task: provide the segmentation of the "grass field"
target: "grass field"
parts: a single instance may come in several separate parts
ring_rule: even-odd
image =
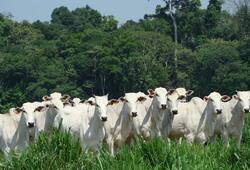
[[[185,142],[180,145],[173,141],[169,144],[165,141],[161,139],[153,139],[145,143],[139,139],[134,146],[124,146],[117,154],[115,158],[110,157],[105,147],[101,150],[99,155],[82,153],[78,142],[73,139],[70,134],[62,134],[56,129],[54,130],[51,139],[45,134],[41,134],[39,140],[30,145],[28,149],[20,155],[14,154],[11,160],[6,161],[1,157],[1,169],[9,169],[18,170],[33,169],[37,170],[41,169],[52,170],[58,169],[65,170],[86,169],[125,170],[166,169],[183,169],[187,170],[204,169],[213,169],[217,170],[224,169],[250,169],[250,117],[249,114],[247,120],[245,123],[243,138],[241,148],[240,150],[236,149],[235,142],[231,142],[232,144],[229,149],[224,148],[222,140],[218,140],[214,143],[206,146],[198,145],[191,145]]]

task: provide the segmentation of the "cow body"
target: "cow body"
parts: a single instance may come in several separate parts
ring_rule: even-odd
[[[142,100],[146,100],[146,98],[136,93],[126,93],[124,97],[116,104],[108,106],[108,111],[107,111],[110,116],[110,117],[105,125],[105,129],[106,133],[105,140],[108,145],[109,149],[110,152],[113,157],[114,154],[114,149],[120,147],[128,141],[133,137],[133,133],[134,125],[133,119],[138,116],[138,107],[137,109],[138,102],[141,102]]]
[[[221,135],[224,141],[225,146],[229,148],[229,137],[231,136],[235,138],[236,140],[237,147],[240,147],[241,139],[242,135],[242,131],[244,124],[245,114],[249,112],[249,101],[248,92],[246,91],[238,91],[236,95],[234,95],[233,99],[223,104],[223,110],[222,114],[218,116],[216,123],[216,135]]]
[[[222,96],[218,93],[217,92],[213,92],[207,97],[206,98],[206,102],[201,99],[197,97],[192,98],[190,102],[184,103],[179,103],[178,108],[178,114],[174,117],[172,125],[172,130],[169,137],[172,138],[177,138],[184,137],[191,143],[195,142],[204,144],[206,142],[213,136],[214,132],[216,119],[218,113],[219,115],[222,111],[222,105],[221,100],[225,101],[228,100],[228,96]]]
[[[32,122],[33,118],[33,115],[26,115],[29,113],[25,113],[23,110],[19,109],[13,108],[9,110],[9,113],[5,114],[0,114],[0,146],[5,155],[5,157],[8,157],[9,152],[12,150],[17,150],[21,151],[25,149],[28,145],[29,143],[29,131],[28,127],[31,127],[30,124],[34,124],[34,122]],[[28,120],[31,118],[32,120]]]

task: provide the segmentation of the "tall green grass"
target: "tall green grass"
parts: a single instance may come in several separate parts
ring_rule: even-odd
[[[125,170],[166,169],[190,169],[194,170],[199,169],[214,169],[218,170],[223,169],[250,169],[250,117],[249,115],[244,128],[244,131],[241,149],[236,148],[235,142],[231,142],[231,146],[227,149],[223,147],[223,141],[219,140],[212,144],[206,146],[198,145],[191,145],[185,142],[185,141],[180,145],[173,141],[170,144],[162,139],[155,139],[145,142],[139,139],[135,143],[133,146],[124,146],[116,155],[113,159],[108,153],[105,147],[101,149],[99,154],[86,153],[82,152],[78,141],[74,140],[70,134],[60,132],[59,130],[55,129],[51,137],[49,137],[45,134],[42,133],[37,141],[31,144],[29,148],[20,155],[14,154],[11,160],[7,161],[1,159],[0,169],[10,169],[17,170],[36,169],[36,170],[43,169],[50,170],[60,169],[65,170],[86,169]]]

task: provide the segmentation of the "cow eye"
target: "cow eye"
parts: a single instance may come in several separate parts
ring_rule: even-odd
[[[210,101],[214,102],[214,100],[210,98]]]
[[[96,105],[97,107],[101,107],[97,104]]]
[[[160,96],[157,94],[156,92],[156,96]]]

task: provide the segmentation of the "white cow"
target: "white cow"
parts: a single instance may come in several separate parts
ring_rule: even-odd
[[[249,113],[249,101],[248,92],[246,91],[237,91],[237,95],[233,95],[233,99],[223,104],[223,110],[222,114],[217,117],[216,126],[216,134],[220,134],[222,137],[224,141],[225,146],[229,148],[229,136],[233,136],[236,140],[237,147],[240,147],[241,139],[242,135],[242,131],[244,124],[245,113]]]
[[[105,133],[103,125],[106,120],[107,122],[107,113],[108,95],[104,96],[94,96],[92,100],[87,103],[79,103],[78,105],[74,106],[67,105],[61,108],[55,119],[54,126],[59,127],[63,131],[67,131],[74,135],[78,139],[80,139],[82,148],[85,150],[97,151],[100,145],[103,140]],[[56,100],[56,104],[60,101]],[[53,102],[53,98],[51,101]]]
[[[29,112],[25,112],[23,109],[19,108],[11,108],[7,114],[0,114],[0,146],[6,157],[8,158],[9,152],[12,150],[17,150],[21,151],[25,149],[28,146],[29,142],[29,128],[33,128],[34,126],[34,114],[30,114]]]
[[[137,115],[138,109],[137,111],[137,106],[138,102],[142,102],[142,101],[146,100],[145,96],[135,93],[125,93],[125,96],[120,98],[119,101],[114,100],[109,102],[108,111],[107,111],[110,117],[105,124],[105,132],[106,130],[105,142],[108,144],[109,150],[112,156],[114,156],[114,149],[120,147],[133,136],[133,120]],[[112,104],[115,103],[117,104]]]
[[[162,134],[165,138],[169,138],[168,137],[172,129],[172,124],[174,117],[174,116],[178,114],[178,107],[179,103],[184,101],[186,102],[187,93],[185,89],[183,88],[178,88],[180,92],[179,92],[175,89],[172,89],[168,91],[167,96],[167,114],[164,114],[163,120],[162,123]],[[180,93],[181,92],[186,92],[184,93]]]
[[[178,114],[174,116],[172,126],[172,130],[169,136],[171,138],[179,138],[184,137],[191,143],[195,142],[200,143],[204,143],[208,141],[212,137],[214,133],[215,123],[217,115],[222,113],[222,103],[221,101],[225,102],[231,99],[229,96],[221,96],[218,92],[213,92],[203,98],[205,101],[197,97],[191,98],[190,102],[184,103],[179,103],[178,108]]]
[[[184,96],[180,98],[183,98],[179,101],[183,102],[186,102],[187,101],[187,97],[192,95],[194,92],[193,90],[186,90],[186,88],[177,88],[175,89],[177,93],[179,96]]]
[[[84,150],[98,151],[104,139],[105,135],[105,130],[104,125],[109,118],[110,118],[107,114],[108,99],[108,95],[104,95],[106,96],[94,96],[94,103],[90,103],[92,107],[83,114],[82,114],[81,118],[80,135],[80,140],[83,151]]]
[[[36,126],[34,129],[34,137],[37,138],[40,132],[43,131],[49,133],[52,131],[54,120],[55,118],[58,113],[58,109],[51,101],[52,99],[47,96],[44,96],[43,99],[44,100],[43,102],[39,102],[39,104],[37,104],[35,110],[34,109],[35,118],[35,122]]]
[[[83,103],[76,105],[78,106],[65,105],[61,100],[55,99],[53,100],[52,98],[51,102],[56,105],[59,106],[58,111],[58,113],[55,117],[53,126],[57,128],[59,128],[64,132],[66,131],[70,133],[75,137],[78,139],[80,138],[80,127],[82,122],[81,121],[81,117],[82,115],[87,113],[88,109],[91,106],[88,104]]]
[[[141,133],[144,138],[153,137],[158,137],[162,136],[163,131],[162,124],[163,118],[165,114],[168,114],[167,109],[167,91],[165,88],[159,87],[154,90],[150,89],[151,90],[148,90],[149,95],[152,99],[145,102],[145,110],[147,111],[144,117],[143,121],[141,125]],[[167,117],[169,116],[167,115],[166,115]]]

